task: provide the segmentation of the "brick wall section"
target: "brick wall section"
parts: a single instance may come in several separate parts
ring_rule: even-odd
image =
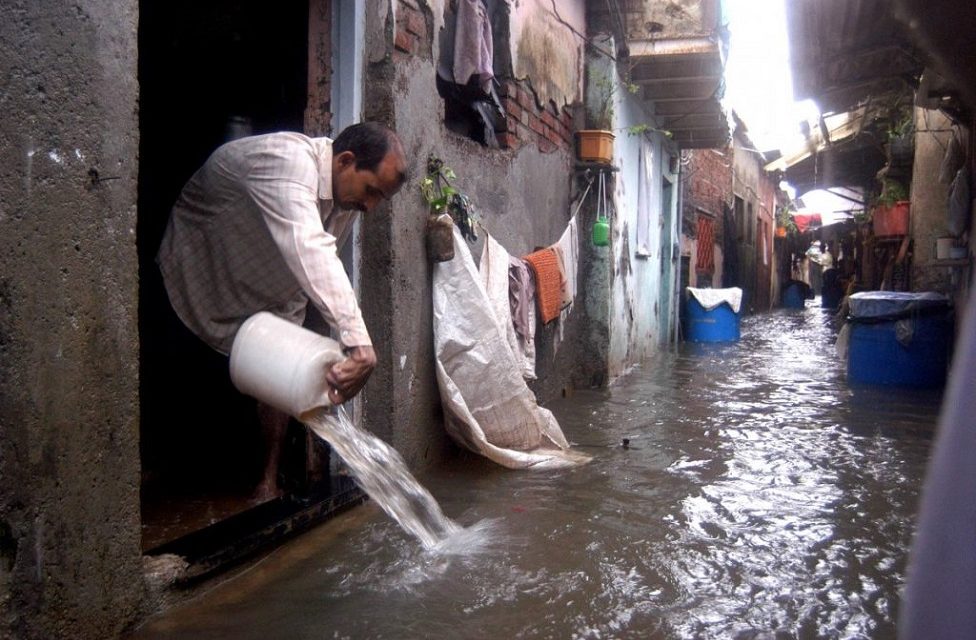
[[[410,56],[419,56],[426,60],[432,60],[432,17],[426,8],[421,8],[415,0],[399,0],[396,17],[396,27],[394,37],[394,61],[398,62]]]
[[[517,149],[526,144],[535,144],[540,151],[548,153],[560,148],[572,148],[574,143],[574,119],[571,109],[564,107],[560,109],[551,101],[545,105],[540,105],[528,80],[505,79],[500,82],[499,94],[506,117],[504,130],[495,132],[502,148]],[[432,61],[431,44],[431,20],[428,14],[420,8],[414,0],[399,0],[396,20],[394,62],[400,62],[415,55]]]
[[[683,217],[687,220],[696,220],[699,211],[704,211],[714,216],[716,221],[713,238],[716,243],[721,244],[723,240],[722,214],[723,204],[730,203],[732,196],[732,148],[721,150],[702,149],[689,151],[690,160],[683,171],[687,177],[684,181],[683,201],[684,205]]]
[[[331,40],[332,20],[332,4],[325,0],[309,0],[309,33],[308,75],[307,79],[308,95],[304,117],[304,132],[311,136],[322,136],[333,135],[331,95],[332,85],[332,44]]]
[[[569,108],[559,109],[552,100],[543,106],[539,105],[530,84],[527,80],[519,81],[508,79],[501,83],[499,93],[506,116],[507,131],[499,133],[499,141],[503,147],[516,149],[525,144],[535,144],[540,151],[548,153],[559,148],[571,148],[574,140],[573,114]]]

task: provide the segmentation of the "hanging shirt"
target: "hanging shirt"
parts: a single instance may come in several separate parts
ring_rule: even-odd
[[[186,326],[217,351],[228,354],[238,329],[247,318],[259,311],[269,311],[298,324],[304,320],[306,304],[311,301],[337,333],[338,340],[346,347],[372,345],[356,297],[336,250],[348,237],[357,212],[332,211],[332,141],[327,138],[312,138],[296,133],[284,132],[234,140],[218,148],[185,186],[173,208],[157,258],[171,304]]]
[[[487,91],[493,76],[493,43],[490,18],[482,0],[459,0],[457,11],[454,52],[454,79],[457,84],[466,85],[474,75],[481,89]]]

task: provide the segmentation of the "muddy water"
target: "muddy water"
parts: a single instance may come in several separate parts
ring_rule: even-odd
[[[356,511],[276,551],[251,571],[143,628],[144,638],[892,638],[918,494],[938,408],[937,394],[848,387],[831,346],[836,331],[825,314],[813,308],[797,312],[781,312],[745,319],[740,343],[729,345],[687,345],[632,372],[606,392],[582,392],[551,405],[568,437],[596,459],[584,468],[555,472],[511,472],[469,456],[421,478],[450,518],[469,528],[446,550],[427,552],[373,505]]]

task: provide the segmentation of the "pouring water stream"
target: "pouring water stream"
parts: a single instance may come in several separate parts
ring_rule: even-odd
[[[354,425],[344,407],[339,406],[334,413],[328,408],[313,409],[302,416],[302,421],[320,437],[327,441],[347,465],[362,488],[379,506],[408,532],[419,540],[425,549],[431,549],[463,528],[446,517],[435,499],[410,473],[399,453],[380,439]]]

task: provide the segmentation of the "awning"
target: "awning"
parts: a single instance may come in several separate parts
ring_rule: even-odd
[[[796,212],[792,214],[794,222],[801,233],[806,231],[838,224],[849,221],[853,219],[853,215],[848,212]]]
[[[872,181],[876,173],[884,166],[886,159],[876,137],[864,129],[880,106],[868,103],[852,111],[824,117],[820,123],[814,123],[801,144],[791,149],[786,149],[781,157],[765,165],[765,170],[782,172],[786,180],[801,192],[819,188],[862,186]]]
[[[652,39],[628,39],[631,69],[631,81],[642,88],[642,99],[652,104],[658,126],[671,132],[674,140],[682,148],[721,148],[728,144],[731,134],[729,117],[721,101],[724,91],[725,46],[721,39],[710,35],[689,35],[678,37],[659,37]]]

